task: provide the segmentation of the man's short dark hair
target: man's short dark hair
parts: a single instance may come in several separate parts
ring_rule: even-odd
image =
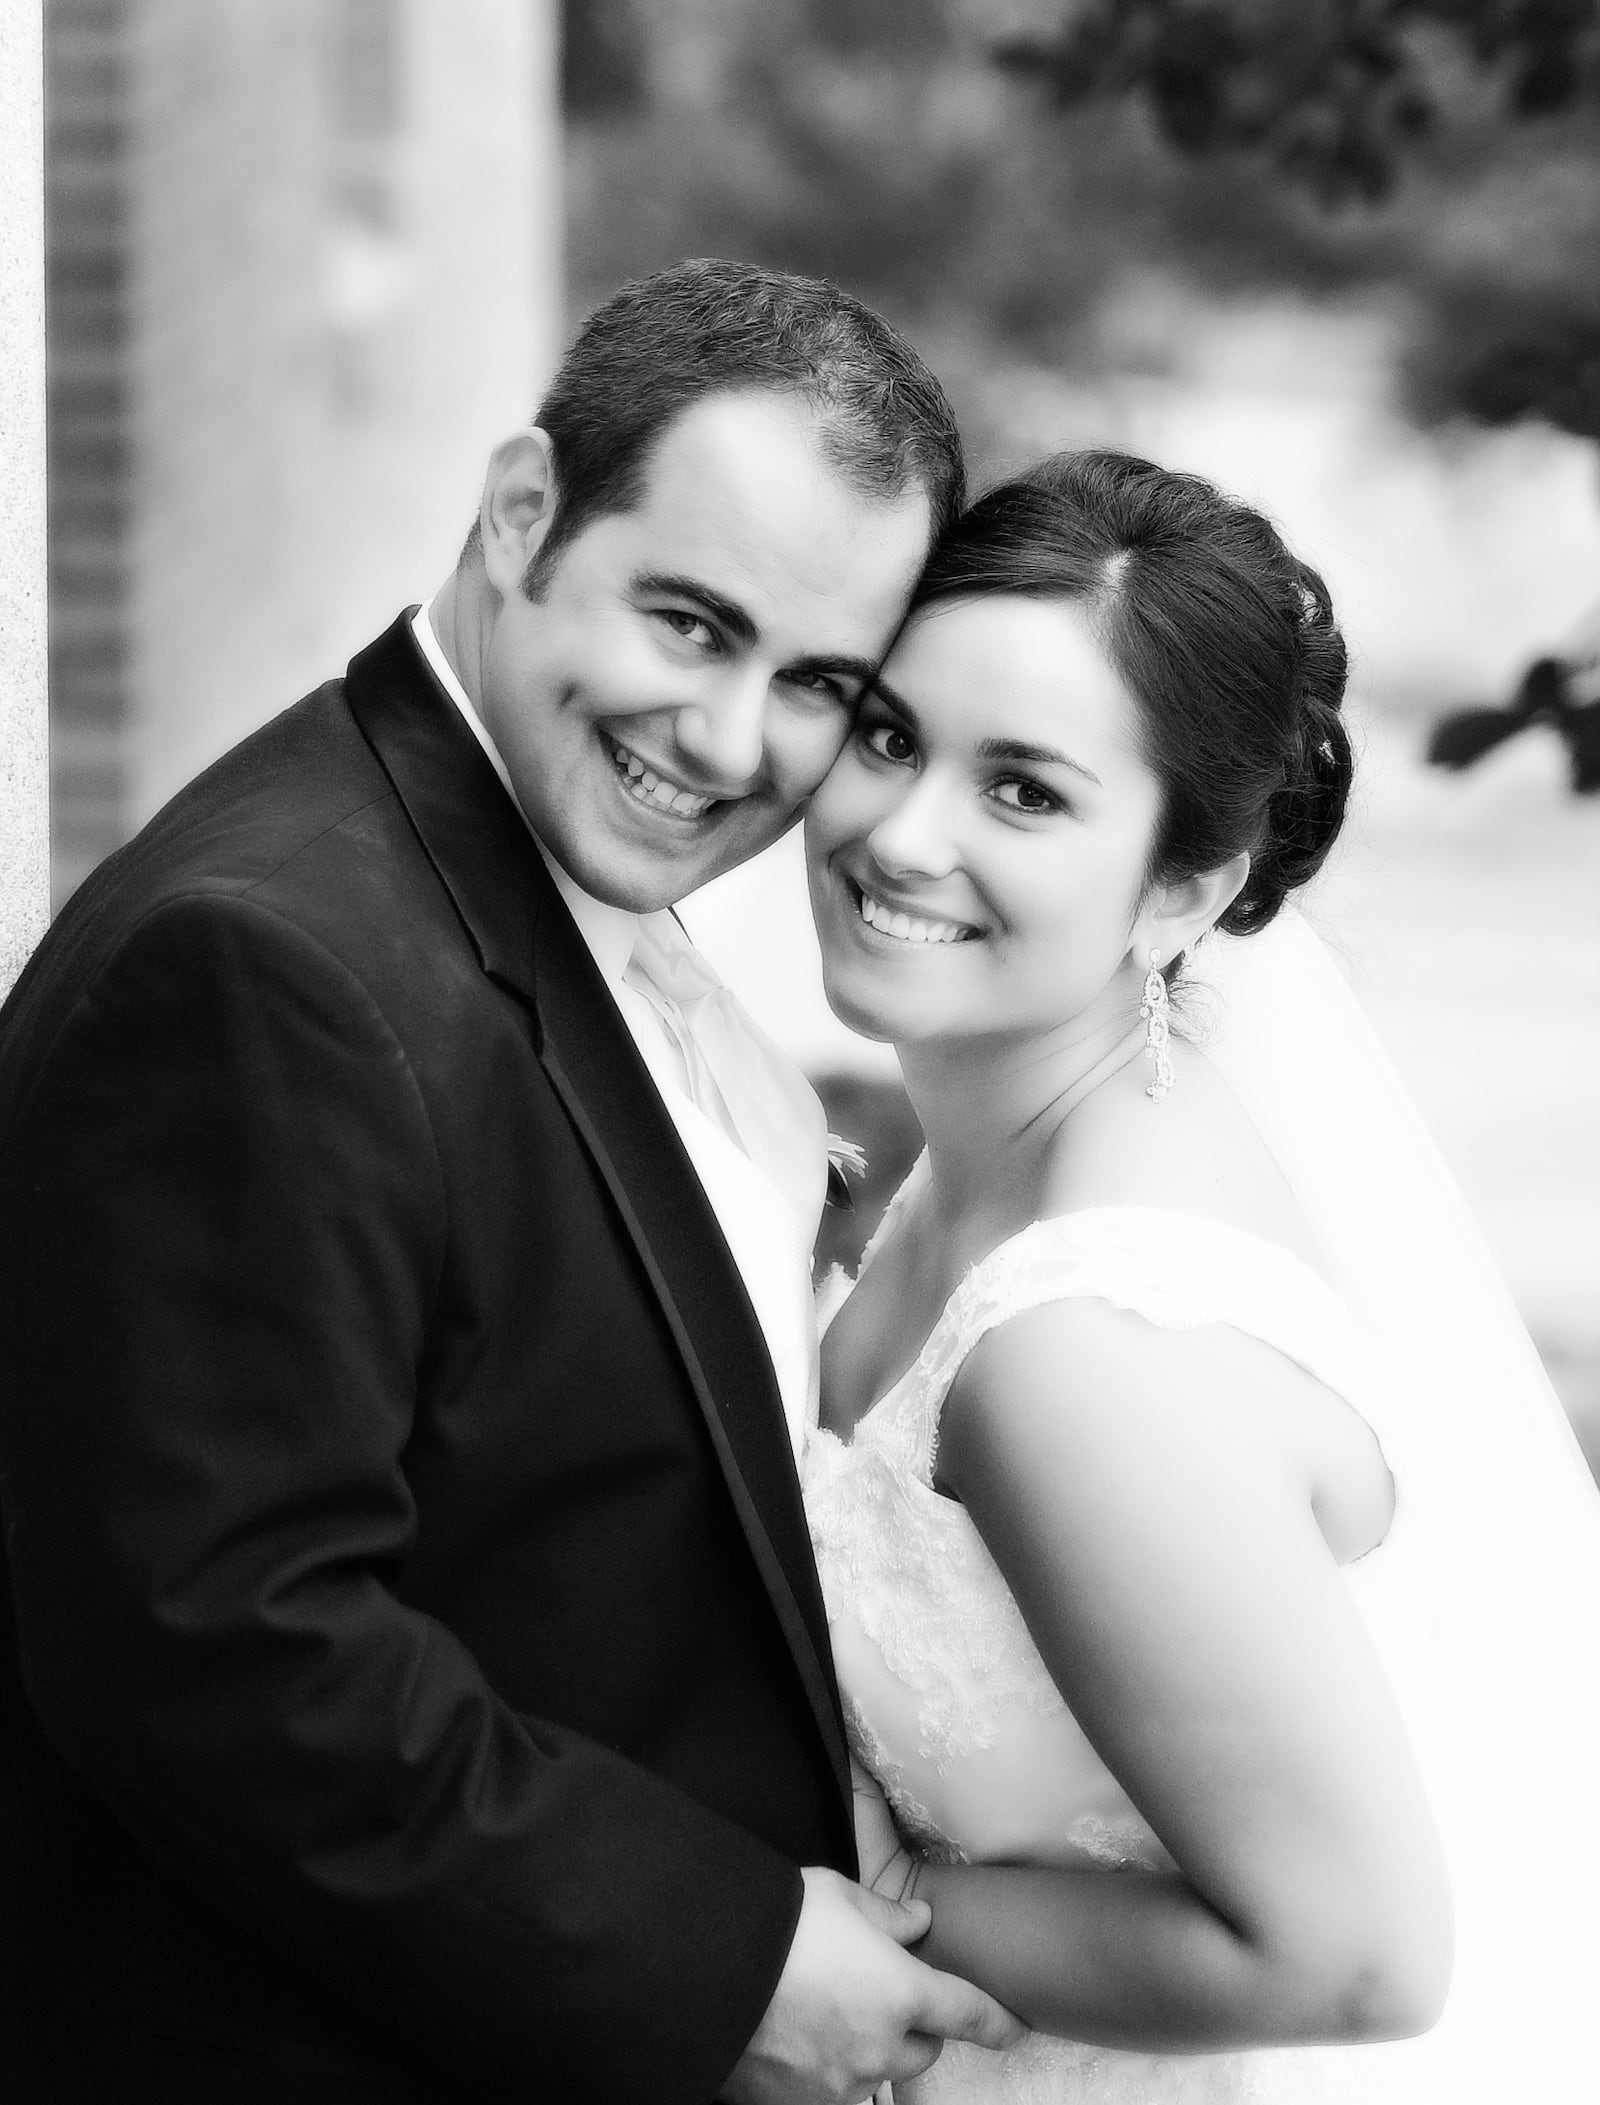
[[[913,348],[882,318],[833,284],[735,261],[690,260],[624,286],[587,317],[539,407],[537,421],[551,439],[557,478],[557,508],[525,587],[531,590],[557,551],[597,518],[631,509],[641,501],[653,447],[671,422],[695,402],[719,391],[764,390],[796,396],[815,410],[821,454],[858,492],[888,502],[920,487],[930,500],[932,538],[955,520],[965,500],[965,474],[960,436],[943,388]]]

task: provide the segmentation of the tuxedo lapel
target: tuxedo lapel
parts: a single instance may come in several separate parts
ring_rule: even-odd
[[[541,969],[540,1001],[547,1022],[542,1060],[609,1187],[660,1303],[688,1373],[744,1531],[804,1680],[843,1788],[849,1788],[841,1722],[823,1608],[782,1404],[759,1326],[708,1201],[645,1067],[584,952],[585,973]],[[551,962],[541,941],[541,968]]]
[[[849,1793],[848,1765],[823,1608],[782,1406],[764,1339],[719,1225],[651,1077],[520,817],[483,751],[420,657],[406,615],[351,663],[346,690],[352,711],[405,806],[424,850],[450,894],[485,971],[527,1005],[535,1024],[537,1054],[608,1189],[676,1344],[749,1546],[794,1657],[842,1790]]]
[[[448,892],[485,972],[534,1007],[537,975],[535,957],[541,920],[561,903],[525,825],[468,725],[432,676],[409,628],[413,609],[350,662],[344,691],[354,717],[405,807],[422,848]]]

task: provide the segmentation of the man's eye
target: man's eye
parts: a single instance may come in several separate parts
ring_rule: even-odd
[[[657,617],[677,635],[701,648],[708,649],[714,647],[717,641],[716,632],[703,617],[684,609],[664,609],[658,611]]]
[[[904,730],[892,723],[880,721],[874,724],[863,724],[859,735],[864,746],[883,760],[895,765],[904,765],[914,759],[916,750],[913,740]]]
[[[854,697],[843,681],[836,676],[820,672],[795,669],[782,675],[786,684],[809,696],[831,704],[848,704]]]

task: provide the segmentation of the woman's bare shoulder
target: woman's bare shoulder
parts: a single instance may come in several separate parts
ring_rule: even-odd
[[[1221,1075],[1196,1047],[1174,1045],[1175,1084],[1159,1104],[1146,1096],[1144,1063],[1132,1063],[1079,1107],[1058,1147],[1049,1189],[1049,1210],[1067,1213],[1098,1206],[1137,1206],[1214,1219],[1275,1244],[1314,1264],[1317,1257],[1311,1235],[1286,1181],[1257,1130]]]

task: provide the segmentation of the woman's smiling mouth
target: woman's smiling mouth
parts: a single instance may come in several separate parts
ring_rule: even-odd
[[[938,946],[977,940],[981,932],[969,924],[914,916],[877,898],[852,880],[846,880],[861,922],[880,936],[911,946]]]

